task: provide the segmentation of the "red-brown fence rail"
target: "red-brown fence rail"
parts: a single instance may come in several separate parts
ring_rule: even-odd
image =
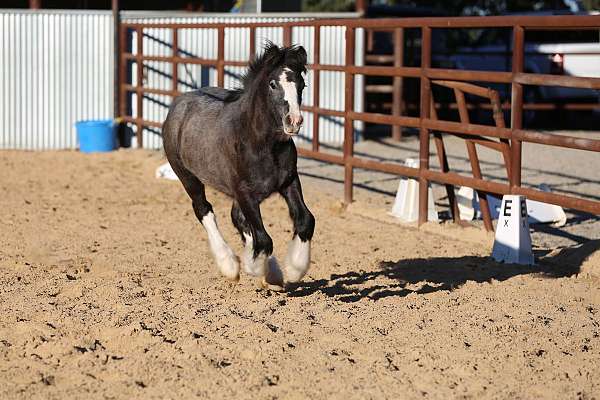
[[[291,45],[292,29],[301,26],[314,26],[314,48],[313,63],[307,66],[314,71],[313,106],[302,108],[313,113],[312,149],[299,148],[299,155],[344,166],[345,202],[351,202],[353,198],[353,173],[356,168],[380,171],[419,179],[419,224],[427,221],[428,185],[431,181],[443,184],[448,188],[458,185],[473,187],[481,194],[522,194],[528,198],[600,215],[600,202],[521,187],[522,142],[526,142],[589,151],[600,152],[600,140],[595,140],[522,129],[523,85],[540,85],[595,89],[600,89],[600,78],[524,73],[524,39],[526,30],[571,29],[600,29],[600,16],[515,16],[511,17],[477,17],[394,19],[317,20],[285,23],[250,23],[234,24],[212,23],[197,24],[169,23],[123,23],[120,32],[121,49],[127,49],[127,31],[134,30],[137,34],[137,50],[135,54],[124,52],[120,54],[120,77],[126,77],[128,62],[135,62],[138,77],[136,86],[124,82],[120,82],[120,114],[125,122],[137,124],[138,144],[142,139],[143,126],[160,127],[162,121],[149,121],[144,119],[142,101],[144,93],[177,96],[177,65],[182,64],[200,64],[216,68],[218,86],[224,85],[225,66],[246,66],[246,62],[224,60],[225,28],[248,28],[250,33],[250,54],[255,55],[255,33],[257,28],[276,27],[282,29],[284,45]],[[512,28],[512,72],[462,70],[432,68],[432,30],[439,28]],[[358,157],[354,153],[354,120],[420,129],[419,168],[411,168],[401,165],[370,160]],[[394,76],[394,88],[401,88],[403,78],[420,78],[420,117],[403,116],[399,107],[394,107],[392,115],[354,111],[354,79],[356,75]],[[405,28],[415,28],[421,31],[420,67],[406,67],[397,62],[394,66],[354,66],[356,30],[393,30],[396,38],[402,38]],[[463,96],[465,92],[483,96],[491,101],[490,108],[501,113],[502,106],[496,92],[470,84],[461,86],[455,82],[502,83],[511,85],[511,120],[510,129],[501,123],[491,126],[470,123],[464,116],[467,111]],[[182,29],[212,29],[218,32],[217,59],[206,59],[181,57],[178,50],[178,31]],[[444,167],[444,151],[439,132],[450,133],[466,139],[474,177],[469,177],[455,173]],[[345,111],[333,110],[319,107],[319,71],[339,71],[345,73]],[[320,27],[345,26],[345,65],[322,65],[319,60],[320,46]],[[508,173],[508,183],[493,182],[482,178],[478,171],[478,161],[474,143],[496,148],[503,152]],[[343,156],[320,151],[318,116],[344,117],[344,133]],[[433,83],[454,88],[461,115],[461,122],[437,120],[431,88]],[[151,28],[171,29],[173,33],[172,56],[150,56],[143,53],[143,30]],[[168,90],[144,87],[142,81],[144,63],[149,61],[170,63],[174,72],[172,89]],[[436,140],[442,168],[438,171],[430,168],[430,139],[433,135]],[[127,115],[127,92],[137,93],[137,116]],[[455,220],[459,220],[453,198],[449,190],[449,197]],[[491,229],[489,215],[486,219],[486,228]]]

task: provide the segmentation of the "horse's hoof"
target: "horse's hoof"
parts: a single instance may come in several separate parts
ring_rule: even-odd
[[[232,253],[228,258],[223,259],[218,262],[219,269],[222,275],[229,280],[234,282],[238,282],[240,278],[240,260],[236,255]]]
[[[284,284],[284,278],[281,269],[277,260],[274,256],[270,256],[267,261],[267,269],[264,279],[263,277],[263,282],[271,286],[280,288],[280,290],[283,290]]]
[[[277,292],[281,292],[285,291],[285,288],[283,282],[281,285],[277,284],[268,283],[265,277],[263,277],[261,283],[262,288]]]
[[[240,280],[240,275],[238,271],[237,275],[233,276],[230,276],[224,275],[225,278],[233,283],[238,283]]]
[[[233,274],[229,275],[223,274],[222,272],[222,274],[227,280],[232,282],[233,283],[238,283],[240,279],[240,275],[238,271],[238,273],[234,275]]]
[[[244,272],[251,276],[257,277],[266,276],[268,269],[268,262],[266,253],[261,252],[256,258],[250,257],[244,257],[243,266]]]
[[[296,235],[288,245],[288,251],[284,263],[283,276],[284,274],[285,281],[293,283],[298,282],[302,279],[308,270],[310,265],[311,251],[311,241],[303,241]]]

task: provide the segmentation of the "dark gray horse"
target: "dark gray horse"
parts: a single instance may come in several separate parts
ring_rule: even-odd
[[[211,205],[205,197],[205,184],[214,188],[233,198],[231,217],[245,244],[245,254],[242,260],[243,270],[252,276],[263,277],[263,284],[282,286],[284,281],[297,282],[307,273],[310,262],[310,243],[313,235],[315,220],[305,204],[297,171],[297,153],[292,136],[298,133],[303,121],[300,112],[301,95],[305,85],[302,74],[306,72],[306,51],[300,46],[281,48],[269,42],[262,56],[252,61],[243,80],[243,88],[232,91],[210,86],[175,98],[163,127],[164,148],[169,161],[191,199],[196,216],[206,229],[210,247],[220,271],[226,278],[239,280],[240,262],[219,232]],[[295,227],[284,264],[280,267],[272,255],[273,243],[263,224],[259,207],[261,202],[275,192],[280,193],[286,201]]]

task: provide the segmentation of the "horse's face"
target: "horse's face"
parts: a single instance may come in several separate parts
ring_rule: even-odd
[[[304,79],[301,72],[295,71],[285,66],[274,72],[269,82],[269,92],[272,105],[282,122],[284,134],[291,136],[298,133],[303,122],[303,118],[300,111],[303,90],[305,86]]]

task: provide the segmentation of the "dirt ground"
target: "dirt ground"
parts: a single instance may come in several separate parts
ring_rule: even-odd
[[[536,249],[541,258],[535,267],[501,265],[489,260],[492,238],[480,230],[455,228],[451,225],[429,225],[419,230],[369,217],[368,205],[358,203],[345,211],[324,180],[305,179],[305,197],[317,220],[312,267],[304,281],[281,294],[260,289],[255,281],[245,276],[235,285],[219,277],[211,259],[203,229],[197,221],[180,183],[154,179],[154,169],[164,161],[158,152],[124,151],[91,156],[73,152],[24,152],[0,151],[0,225],[0,399],[132,398],[218,398],[255,399],[512,398],[599,399],[600,388],[600,240],[590,240],[572,247]],[[277,257],[282,258],[292,230],[283,199],[272,198],[261,207],[273,240]],[[238,253],[242,246],[229,220],[229,201],[222,195],[208,191],[224,235]]]

